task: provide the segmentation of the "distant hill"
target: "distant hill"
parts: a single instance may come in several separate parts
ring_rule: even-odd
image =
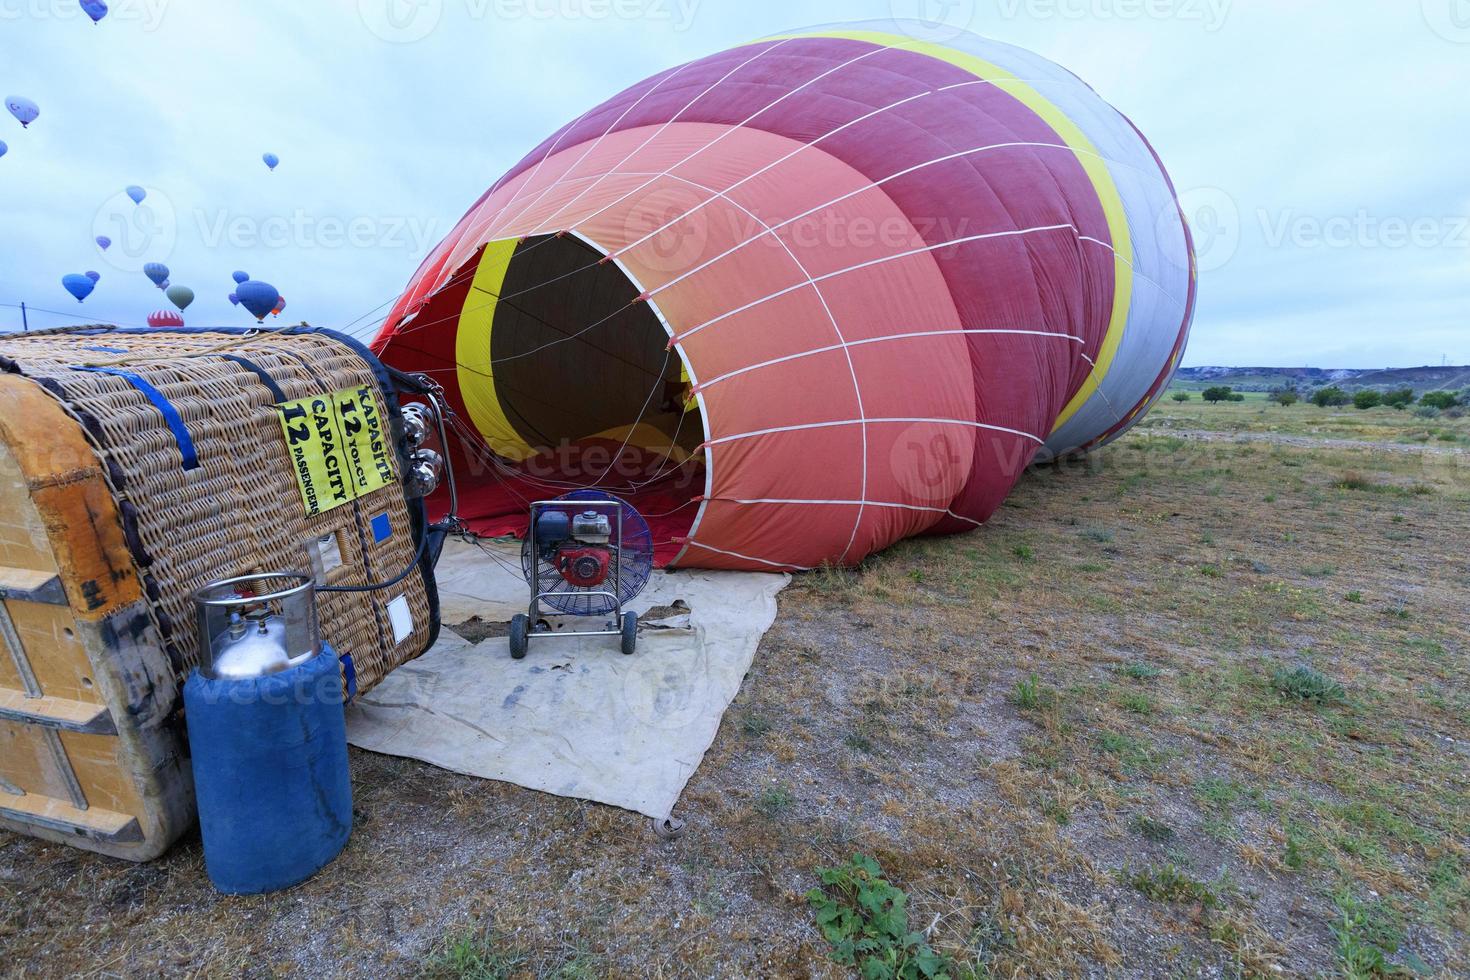
[[[1470,386],[1470,366],[1430,367],[1381,369],[1279,368],[1202,366],[1178,369],[1174,387],[1189,389],[1225,385],[1244,391],[1263,391],[1290,386],[1306,389],[1335,384],[1347,390],[1412,388],[1419,393],[1434,390],[1458,390]]]

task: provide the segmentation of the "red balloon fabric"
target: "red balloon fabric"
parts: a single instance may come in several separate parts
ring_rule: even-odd
[[[178,312],[159,310],[148,315],[147,320],[148,325],[155,328],[176,327],[183,327],[185,323],[184,318]]]
[[[883,21],[769,39],[666,71],[589,110],[536,148],[483,196],[420,267],[374,343],[386,362],[439,380],[457,415],[453,455],[472,527],[486,532],[518,529],[528,501],[585,486],[625,495],[648,512],[664,559],[686,566],[788,570],[852,563],[909,535],[968,530],[985,523],[1033,460],[1093,447],[1124,432],[1163,392],[1183,353],[1195,301],[1194,251],[1168,175],[1140,132],[1071,73],[1029,52],[969,35],[928,42],[921,26]]]

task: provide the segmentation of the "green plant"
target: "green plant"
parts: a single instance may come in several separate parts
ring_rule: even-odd
[[[1382,397],[1382,404],[1400,410],[1406,409],[1417,400],[1413,388],[1405,388],[1386,392]]]
[[[769,787],[764,790],[757,799],[754,806],[758,813],[769,819],[774,819],[789,810],[795,804],[795,798],[789,788],[783,785]]]
[[[1144,815],[1139,815],[1134,818],[1132,826],[1135,831],[1146,839],[1156,843],[1166,843],[1175,837],[1175,831],[1167,824]]]
[[[1334,385],[1317,390],[1311,398],[1313,404],[1319,407],[1336,407],[1348,404],[1351,399],[1347,392],[1338,386]]]
[[[1190,393],[1186,391],[1176,391],[1172,396],[1172,401],[1179,403],[1189,402],[1192,397]]]
[[[1018,680],[1011,694],[1011,702],[1023,710],[1034,710],[1042,706],[1045,695],[1044,690],[1035,674]]]
[[[1420,404],[1423,406],[1444,411],[1451,409],[1459,405],[1460,401],[1454,393],[1446,391],[1429,391],[1420,398]]]
[[[743,734],[753,737],[759,738],[769,733],[773,726],[770,720],[763,716],[752,712],[747,712],[741,716],[739,724]]]
[[[1148,715],[1152,713],[1154,709],[1153,701],[1145,694],[1141,692],[1128,692],[1121,696],[1119,702],[1124,709],[1136,714]]]
[[[1343,976],[1352,980],[1410,974],[1406,969],[1388,963],[1387,957],[1398,950],[1405,938],[1398,914],[1380,901],[1365,903],[1346,893],[1339,893],[1334,900],[1341,919],[1331,927],[1337,946],[1337,954]]]
[[[465,930],[447,936],[430,960],[424,964],[422,975],[429,978],[443,978],[447,980],[502,980],[515,974],[526,963],[523,956],[497,950],[491,937],[478,930]]]
[[[1122,668],[1122,673],[1129,678],[1136,680],[1151,680],[1161,675],[1161,669],[1149,663],[1141,661],[1137,661],[1128,664]]]
[[[1358,590],[1354,590],[1347,593],[1344,597],[1345,601],[1356,604],[1361,604],[1364,600],[1364,595],[1362,591]]]
[[[1034,557],[1034,551],[1031,546],[1024,544],[1018,544],[1013,549],[1013,554],[1018,558],[1024,561],[1031,561]]]
[[[1381,406],[1383,402],[1383,395],[1376,390],[1366,389],[1356,393],[1353,398],[1353,405],[1360,410],[1366,410]]]
[[[1274,671],[1270,686],[1285,697],[1296,700],[1324,703],[1343,701],[1346,695],[1342,685],[1309,666],[1301,665],[1294,668],[1281,667]]]
[[[855,854],[849,862],[838,867],[816,869],[822,884],[809,890],[805,897],[815,912],[816,924],[832,947],[831,957],[839,964],[856,968],[865,980],[919,980],[923,978],[948,978],[950,965],[946,958],[932,949],[921,932],[909,931],[906,894],[883,877],[879,864],[867,855]]]
[[[1222,898],[1210,885],[1192,878],[1175,864],[1170,863],[1132,873],[1128,877],[1129,884],[1144,895],[1156,901],[1196,903],[1207,909],[1214,909],[1223,906]]]
[[[1301,400],[1298,393],[1295,389],[1288,388],[1274,391],[1269,395],[1269,400],[1283,407],[1288,407],[1296,404]]]
[[[1204,390],[1201,397],[1207,402],[1213,404],[1225,401],[1232,401],[1236,400],[1232,388],[1228,386],[1214,386]]]

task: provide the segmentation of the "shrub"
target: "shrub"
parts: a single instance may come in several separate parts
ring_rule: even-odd
[[[1431,391],[1420,397],[1420,405],[1444,411],[1456,407],[1460,402],[1454,393],[1447,391]]]
[[[1296,404],[1300,401],[1300,397],[1296,390],[1292,389],[1284,389],[1271,392],[1269,396],[1269,400],[1284,407],[1288,407]]]
[[[1368,410],[1379,406],[1384,403],[1383,395],[1378,391],[1369,389],[1357,392],[1353,397],[1353,405],[1360,410]]]
[[[1386,392],[1382,398],[1383,404],[1396,409],[1403,410],[1414,404],[1417,399],[1412,387]]]
[[[1319,407],[1337,407],[1349,404],[1350,398],[1346,391],[1335,385],[1320,389],[1314,393],[1311,399],[1313,404]]]
[[[843,966],[855,967],[861,977],[906,980],[947,977],[949,964],[945,957],[933,950],[920,932],[908,930],[907,894],[883,878],[879,865],[870,857],[856,853],[846,865],[817,869],[822,885],[809,890],[805,898],[815,911],[816,924],[832,947],[831,958]]]
[[[1441,410],[1435,407],[1428,405],[1421,405],[1414,410],[1414,416],[1421,419],[1427,419],[1431,420],[1440,418]]]
[[[1323,703],[1343,701],[1346,693],[1341,685],[1311,667],[1303,665],[1295,668],[1278,668],[1273,674],[1270,685],[1282,695],[1290,699]]]
[[[1201,397],[1207,402],[1213,404],[1225,401],[1231,401],[1235,400],[1233,390],[1227,386],[1214,386],[1204,390]]]
[[[1172,400],[1179,403],[1189,402],[1192,397],[1190,393],[1186,391],[1177,391],[1172,396]]]

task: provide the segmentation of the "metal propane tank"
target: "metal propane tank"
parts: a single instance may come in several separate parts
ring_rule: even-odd
[[[318,632],[313,580],[305,575],[274,573],[235,578],[208,586],[196,595],[201,645],[200,666],[189,676],[183,692],[207,874],[222,893],[253,894],[284,889],[307,879],[338,856],[351,834],[352,810],[345,726],[342,670],[337,657]]]

